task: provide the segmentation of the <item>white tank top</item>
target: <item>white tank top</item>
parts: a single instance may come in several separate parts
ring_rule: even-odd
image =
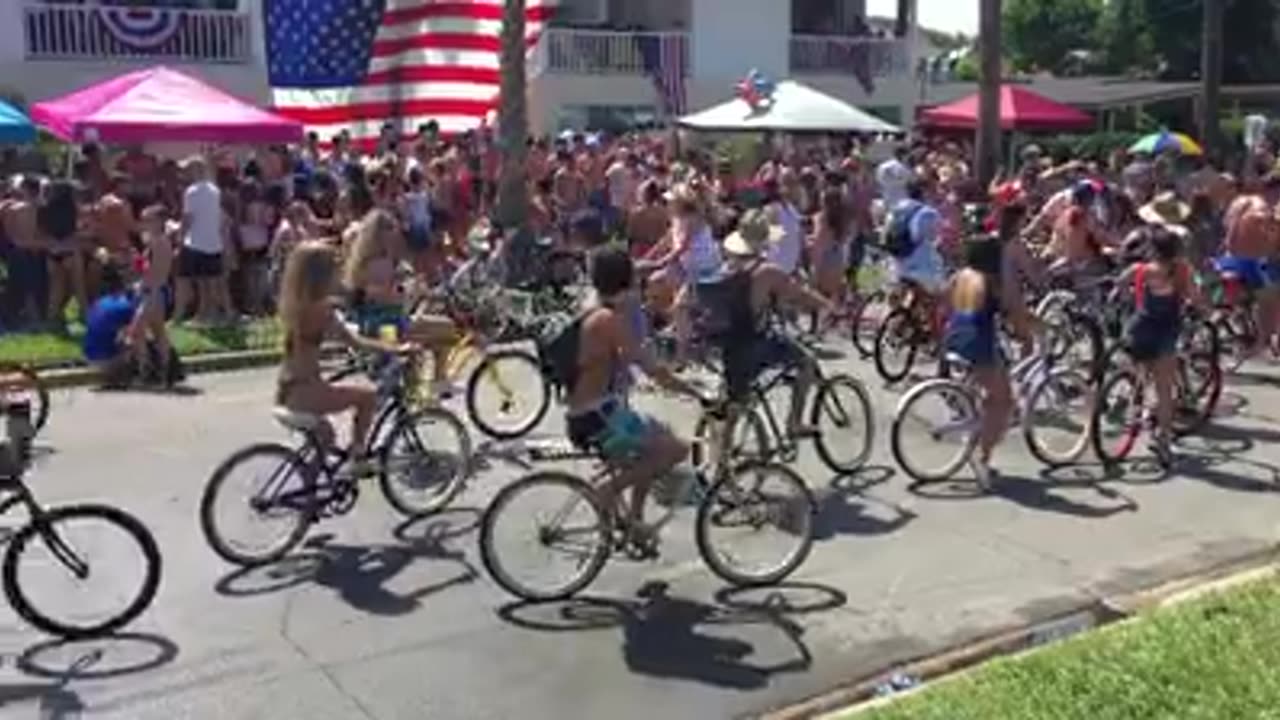
[[[721,257],[720,246],[712,234],[708,226],[704,224],[696,231],[692,235],[689,246],[682,260],[682,266],[691,279],[709,277],[719,271],[722,261]]]

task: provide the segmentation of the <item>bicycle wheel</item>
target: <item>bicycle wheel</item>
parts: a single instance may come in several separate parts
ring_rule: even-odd
[[[603,568],[611,551],[612,527],[592,488],[579,478],[561,471],[544,471],[525,476],[498,493],[485,511],[480,528],[480,551],[483,564],[496,582],[509,593],[530,602],[562,599],[575,594],[591,583]],[[539,567],[520,568],[519,557],[540,552],[546,556],[532,563]],[[562,573],[555,573],[548,568],[562,555],[566,566]],[[508,535],[517,536],[508,542]]]
[[[737,468],[733,473],[722,476],[711,488],[698,508],[695,536],[700,557],[716,575],[733,585],[752,586],[775,584],[785,579],[804,562],[812,546],[816,504],[805,482],[793,470],[781,464],[753,462]]]
[[[1092,386],[1087,375],[1078,369],[1064,368],[1050,373],[1037,383],[1027,398],[1022,423],[1023,436],[1029,449],[1036,458],[1048,466],[1055,467],[1072,463],[1078,460],[1090,443],[1090,422],[1092,418]]]
[[[469,473],[471,464],[470,438],[463,423],[449,411],[441,408],[427,408],[401,418],[379,449],[379,481],[381,490],[388,501],[397,511],[411,517],[423,516],[442,510],[462,488]]]
[[[1223,357],[1222,362],[1224,370],[1229,373],[1235,373],[1248,358],[1256,342],[1257,334],[1256,324],[1251,313],[1237,308],[1223,314],[1216,322],[1217,336],[1219,340]]]
[[[896,461],[910,477],[919,482],[935,482],[949,479],[964,465],[976,447],[981,418],[974,392],[965,386],[950,380],[936,379],[917,384],[901,399],[891,427],[891,449]]]
[[[878,329],[875,339],[874,352],[874,360],[877,371],[886,382],[895,383],[904,379],[910,371],[918,351],[918,339],[919,333],[914,320],[907,308],[897,308],[890,312]]]
[[[293,449],[277,444],[258,444],[240,450],[227,459],[216,469],[205,487],[200,506],[201,528],[209,545],[218,556],[230,563],[248,567],[272,562],[284,556],[301,541],[315,516],[315,478]],[[247,533],[249,538],[227,531],[231,519],[218,510],[220,501],[225,502],[229,499],[240,510],[248,510],[251,520],[262,522],[264,531]],[[244,488],[233,486],[242,480],[246,481]],[[259,535],[266,537],[260,541],[255,538]]]
[[[740,462],[757,461],[768,457],[770,450],[769,434],[765,422],[757,411],[739,413],[731,433],[731,442],[729,450],[723,461],[727,463],[727,467],[732,467]],[[716,474],[710,464],[711,430],[720,424],[713,422],[707,414],[703,413],[696,424],[690,448],[690,457],[697,479],[704,490],[708,489]]]
[[[861,382],[849,375],[837,375],[828,378],[819,386],[811,412],[810,423],[819,430],[814,443],[821,459],[834,473],[847,474],[855,472],[862,467],[870,456],[874,435],[874,419],[868,394]]]
[[[18,615],[39,630],[71,640],[110,634],[137,618],[151,603],[157,591],[161,574],[161,558],[155,538],[139,520],[122,510],[106,505],[69,505],[41,513],[12,537],[3,560],[3,587],[7,599]],[[122,559],[141,558],[142,566],[137,573],[128,572]],[[105,578],[104,587],[85,591],[85,582]],[[100,617],[90,609],[95,605],[107,606]],[[84,556],[90,551],[100,558],[91,563]]]
[[[1125,460],[1132,451],[1145,423],[1144,388],[1136,370],[1126,368],[1116,371],[1105,380],[1101,386],[1095,403],[1090,433],[1095,452],[1104,463],[1112,464]]]
[[[1212,355],[1206,353],[1180,354],[1178,361],[1175,395],[1176,406],[1173,427],[1174,433],[1181,436],[1196,432],[1209,422],[1215,411],[1222,392],[1223,376],[1221,367]]]
[[[1101,326],[1092,318],[1069,308],[1054,316],[1060,321],[1048,325],[1047,338],[1047,355],[1056,367],[1081,370],[1087,377],[1092,377],[1097,373],[1104,354],[1103,332]]]
[[[863,359],[871,358],[875,351],[875,340],[880,327],[890,311],[887,296],[881,291],[876,290],[861,298],[850,317],[850,332],[853,345]]]
[[[0,385],[6,403],[25,399],[30,405],[32,427],[36,433],[40,432],[47,423],[50,410],[50,399],[47,387],[34,369],[14,363],[0,363]]]
[[[537,359],[527,352],[515,349],[503,349],[486,354],[469,377],[466,390],[466,405],[469,418],[484,434],[496,439],[509,440],[524,436],[540,423],[548,411],[552,394]]]

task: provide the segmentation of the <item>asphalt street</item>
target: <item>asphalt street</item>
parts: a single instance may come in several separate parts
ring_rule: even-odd
[[[161,589],[152,608],[119,638],[60,644],[27,627],[8,608],[0,608],[0,718],[334,718],[707,718],[743,716],[795,702],[901,662],[1111,593],[1144,587],[1275,545],[1280,514],[1278,367],[1259,366],[1229,382],[1218,418],[1205,436],[1186,440],[1179,471],[1165,478],[1141,461],[1110,478],[1094,463],[1046,474],[1014,434],[997,455],[1004,478],[991,496],[977,496],[966,482],[912,488],[891,460],[886,433],[899,391],[884,389],[865,362],[842,360],[831,363],[866,379],[876,403],[877,436],[870,465],[855,477],[832,477],[808,447],[796,466],[819,497],[818,539],[806,564],[782,588],[748,591],[727,590],[698,560],[688,517],[667,529],[659,561],[613,563],[580,600],[539,606],[517,604],[489,580],[477,556],[475,525],[489,497],[523,470],[484,445],[481,469],[448,513],[405,523],[370,484],[352,514],[315,526],[306,544],[285,562],[245,573],[225,564],[207,548],[197,525],[198,497],[211,470],[231,452],[253,442],[288,438],[269,415],[275,371],[263,370],[198,377],[187,395],[58,392],[30,485],[47,504],[96,499],[120,505],[144,520],[159,540],[165,562]],[[639,403],[686,430],[697,413],[694,405],[648,394]],[[562,423],[554,409],[537,433],[554,436]]]

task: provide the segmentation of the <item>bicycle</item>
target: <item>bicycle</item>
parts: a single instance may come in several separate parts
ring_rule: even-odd
[[[39,504],[23,478],[29,465],[31,434],[14,435],[16,425],[34,429],[30,406],[24,403],[8,403],[5,408],[10,431],[8,442],[0,448],[0,494],[8,495],[0,501],[0,516],[21,505],[28,518],[26,523],[6,538],[7,544],[0,566],[0,577],[6,599],[20,617],[39,630],[71,641],[108,635],[128,625],[149,607],[159,587],[162,564],[157,542],[143,523],[126,511],[106,504],[86,503],[47,508]],[[114,561],[109,570],[101,565],[91,565],[85,556],[88,550],[114,546],[110,535],[122,533],[128,544],[143,560],[144,568],[135,591],[123,595],[123,604],[108,611],[104,619],[86,619],[82,608],[68,609],[65,617],[49,608],[69,606],[66,590],[40,602],[32,598],[36,587],[46,588],[68,578],[84,582],[95,574],[111,578],[113,590],[123,587],[121,565]],[[79,542],[72,540],[71,528],[92,523],[92,530]],[[98,596],[122,597],[118,593],[94,593]],[[40,582],[32,577],[34,573],[45,573]]]
[[[946,377],[927,380],[912,387],[899,401],[891,428],[891,450],[897,464],[917,482],[938,482],[950,479],[971,457],[976,448],[982,423],[982,390],[973,383],[969,362],[950,354],[945,359],[946,364],[956,369],[961,377],[957,379]],[[1050,467],[1075,463],[1088,446],[1090,435],[1088,420],[1082,428],[1068,430],[1068,442],[1062,450],[1041,435],[1054,425],[1069,423],[1071,416],[1079,414],[1074,404],[1084,401],[1084,417],[1091,417],[1094,394],[1092,378],[1075,368],[1055,368],[1047,346],[1040,347],[1009,370],[1014,392],[1015,410],[1010,420],[1011,425],[1020,425],[1024,439],[1033,455]],[[928,439],[957,442],[957,452],[934,469],[922,464],[938,454],[923,444]],[[920,417],[926,427],[922,433],[910,433],[906,428],[908,419],[928,414],[920,411],[934,400],[942,420],[938,425]],[[1058,417],[1066,417],[1066,423],[1057,423]]]
[[[350,513],[359,497],[359,479],[343,475],[350,456],[331,443],[332,428],[323,416],[298,413],[279,407],[272,412],[277,423],[303,438],[301,443],[293,447],[278,443],[256,443],[234,453],[216,468],[206,485],[200,504],[200,525],[210,547],[224,560],[242,566],[254,566],[272,562],[288,554],[302,540],[310,526],[323,519]],[[409,403],[413,372],[404,360],[390,360],[379,372],[379,395],[381,399],[365,453],[376,462],[380,490],[391,506],[408,517],[419,517],[441,511],[461,489],[471,469],[471,443],[465,427],[455,415],[440,407],[412,408]],[[224,492],[235,492],[238,502],[247,494],[249,510],[270,520],[280,520],[277,535],[256,549],[231,539],[217,511],[217,503]],[[267,463],[267,476],[260,489],[245,492],[229,489],[233,473],[260,460]],[[457,442],[453,453],[434,451],[422,440],[419,429],[443,426]]]
[[[918,353],[922,349],[936,348],[944,319],[941,314],[941,308],[926,291],[908,281],[905,288],[905,298],[888,313],[878,328],[874,343],[874,362],[878,373],[889,384],[900,382],[909,374]],[[895,356],[898,352],[904,355],[900,366],[894,366]]]
[[[817,381],[813,389],[813,400],[808,412],[810,422],[818,431],[812,438],[819,456],[832,472],[844,475],[858,472],[870,456],[874,435],[874,417],[868,392],[859,380],[848,374],[824,375],[819,364]],[[730,451],[744,457],[767,461],[796,462],[800,442],[786,433],[767,395],[783,385],[794,389],[797,371],[793,365],[764,371],[754,380],[745,406],[739,413]],[[691,457],[701,477],[708,454],[706,448],[715,429],[705,413],[695,427]],[[850,448],[849,440],[855,441],[845,457],[837,456],[843,449]],[[735,433],[742,428],[749,434],[740,438]]]
[[[34,367],[18,363],[6,362],[0,364],[0,391],[3,395],[5,404],[27,402],[32,408],[32,428],[37,435],[47,424],[50,410],[50,398],[48,388]]]
[[[1147,377],[1122,344],[1117,344],[1109,354],[1106,376],[1101,384],[1092,422],[1091,441],[1100,460],[1109,465],[1119,464],[1129,457],[1142,433],[1156,429],[1155,392],[1147,392]],[[1172,430],[1175,437],[1182,437],[1196,432],[1210,420],[1220,398],[1223,381],[1223,371],[1217,359],[1219,352],[1217,325],[1211,321],[1194,321],[1180,340],[1174,388],[1175,411]]]
[[[638,545],[622,518],[628,517],[621,491],[614,507],[605,507],[596,486],[614,478],[619,470],[594,451],[567,447],[531,448],[530,458],[535,462],[591,460],[600,465],[589,481],[562,470],[536,470],[502,489],[483,513],[480,529],[480,554],[487,571],[502,588],[516,597],[533,602],[565,599],[583,590],[599,575],[612,554],[625,552],[635,559],[653,559],[653,548]],[[753,460],[723,473],[704,491],[691,476],[683,477],[675,488],[667,488],[665,513],[652,527],[655,533],[667,525],[681,506],[696,502],[695,539],[700,557],[717,576],[735,586],[759,586],[780,583],[804,562],[812,546],[816,504],[804,480],[786,466]],[[738,565],[745,546],[756,543],[723,542],[718,531],[742,527],[756,535],[765,525],[774,525],[790,546],[785,551],[745,568]],[[515,567],[515,552],[542,549],[554,557],[557,547],[569,557],[564,577],[542,582],[537,569],[525,574]],[[506,524],[522,525],[531,521],[533,532],[516,540],[508,551],[504,543]],[[524,509],[517,504],[546,491],[550,497],[533,507]],[[569,521],[574,512],[583,515],[579,521]]]

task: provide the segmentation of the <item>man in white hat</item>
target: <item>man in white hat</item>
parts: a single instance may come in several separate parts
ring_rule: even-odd
[[[818,361],[798,344],[773,330],[772,313],[781,303],[801,310],[829,314],[834,307],[818,293],[797,282],[767,257],[770,247],[783,236],[783,228],[772,223],[764,211],[755,210],[745,214],[739,222],[738,229],[724,241],[724,250],[726,257],[724,278],[716,284],[721,315],[713,333],[722,350],[726,388],[732,404],[737,405],[748,398],[753,381],[761,371],[774,366],[794,366],[798,374],[793,389],[786,430],[793,436],[812,435],[813,428],[802,425],[802,414],[808,392],[818,378]]]

